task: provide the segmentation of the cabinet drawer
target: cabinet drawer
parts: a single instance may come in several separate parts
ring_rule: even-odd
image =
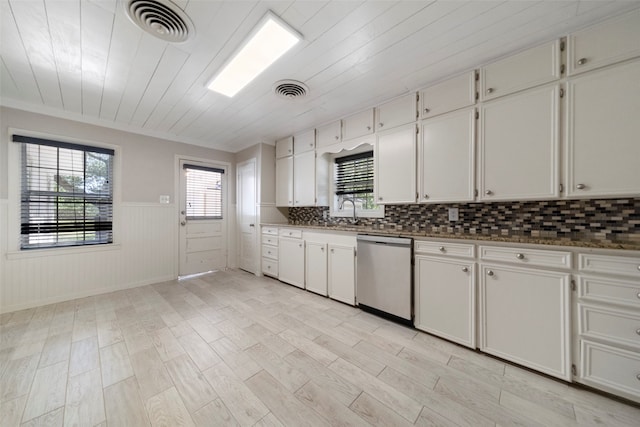
[[[278,244],[278,240],[277,236],[269,235],[263,235],[262,240],[263,245],[269,245],[276,246],[276,248]]]
[[[263,274],[264,274],[276,277],[278,276],[278,261],[266,258],[262,258],[262,270]]]
[[[568,51],[567,55],[568,69],[568,74],[572,75],[631,58],[640,55],[640,8],[631,12],[584,29],[568,36]]]
[[[293,142],[294,150],[295,155],[306,152],[315,150],[315,128],[307,131],[296,134],[295,133]]]
[[[475,256],[475,245],[469,244],[463,244],[444,242],[423,241],[415,240],[415,254],[434,254],[446,256],[450,256],[472,258]]]
[[[623,275],[627,276],[640,278],[640,257],[617,257],[603,255],[587,254],[579,254],[578,261],[578,267],[580,271],[609,274]]]
[[[481,68],[481,94],[483,100],[487,100],[502,96],[532,87],[547,83],[560,78],[560,43],[558,40],[553,42],[538,46],[508,57]]]
[[[289,136],[291,137],[284,138],[276,141],[276,158],[280,158],[293,155],[293,137]]]
[[[272,235],[277,236],[278,234],[278,229],[277,227],[273,227],[265,226],[267,227],[262,227],[262,234],[267,235]]]
[[[593,386],[636,401],[640,401],[640,354],[596,343],[586,340],[581,340],[580,345],[581,357],[580,382]]]
[[[281,228],[279,231],[279,236],[283,237],[298,238],[302,238],[302,231],[301,229]]]
[[[591,338],[595,338],[612,342],[617,344],[636,347],[640,347],[640,314],[621,310],[614,310],[581,304],[578,304],[579,312],[578,330],[580,334]]]
[[[462,108],[475,104],[475,70],[447,80],[432,86],[421,91],[420,99],[421,107],[421,118],[428,118]]]
[[[580,299],[591,301],[618,304],[637,307],[640,308],[640,285],[639,281],[620,280],[605,278],[578,276],[578,294]]]
[[[513,263],[524,265],[561,268],[571,268],[571,253],[562,251],[540,250],[520,248],[497,247],[485,246],[480,246],[480,258],[483,260],[497,261]]]
[[[269,259],[277,260],[278,258],[278,248],[273,246],[267,245],[262,245],[262,256],[266,258],[271,258]]]

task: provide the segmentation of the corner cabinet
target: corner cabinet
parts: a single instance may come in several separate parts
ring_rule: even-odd
[[[412,203],[416,202],[416,140],[417,128],[415,124],[402,126],[388,131],[377,133],[374,154],[374,189],[376,204]]]
[[[503,200],[536,200],[557,198],[559,194],[559,121],[560,85],[554,84],[508,96],[484,103],[480,110],[479,179],[479,199],[484,201]]]
[[[567,88],[568,102],[566,171],[567,195],[572,198],[622,196],[638,197],[640,189],[640,59],[630,62],[594,72],[569,80]]]

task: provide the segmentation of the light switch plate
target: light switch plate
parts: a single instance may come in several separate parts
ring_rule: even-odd
[[[448,208],[448,217],[449,221],[458,221],[459,219],[459,208]]]
[[[170,196],[168,195],[160,195],[159,200],[160,203],[163,204],[169,204],[170,202]]]

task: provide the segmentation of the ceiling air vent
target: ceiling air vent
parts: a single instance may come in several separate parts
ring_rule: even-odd
[[[168,0],[128,0],[123,3],[128,17],[139,27],[150,34],[163,40],[168,42],[177,43],[185,42],[195,34],[194,26],[188,16],[176,5]]]
[[[307,86],[303,83],[298,81],[292,80],[283,80],[275,83],[274,86],[274,91],[276,95],[280,98],[288,100],[294,100],[299,99],[304,97],[308,94],[309,90]]]

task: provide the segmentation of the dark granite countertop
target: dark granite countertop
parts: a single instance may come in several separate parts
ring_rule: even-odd
[[[456,234],[441,232],[437,233],[429,232],[404,230],[400,228],[376,228],[353,225],[348,226],[342,225],[288,224],[267,223],[263,223],[262,226],[271,226],[297,228],[307,230],[314,230],[359,233],[362,234],[370,234],[389,235],[405,237],[432,239],[452,239],[469,240],[483,242],[495,242],[504,243],[527,244],[604,249],[633,250],[640,251],[640,240],[637,242],[617,242],[572,240],[567,238],[547,237],[519,236],[503,236],[476,234]]]

